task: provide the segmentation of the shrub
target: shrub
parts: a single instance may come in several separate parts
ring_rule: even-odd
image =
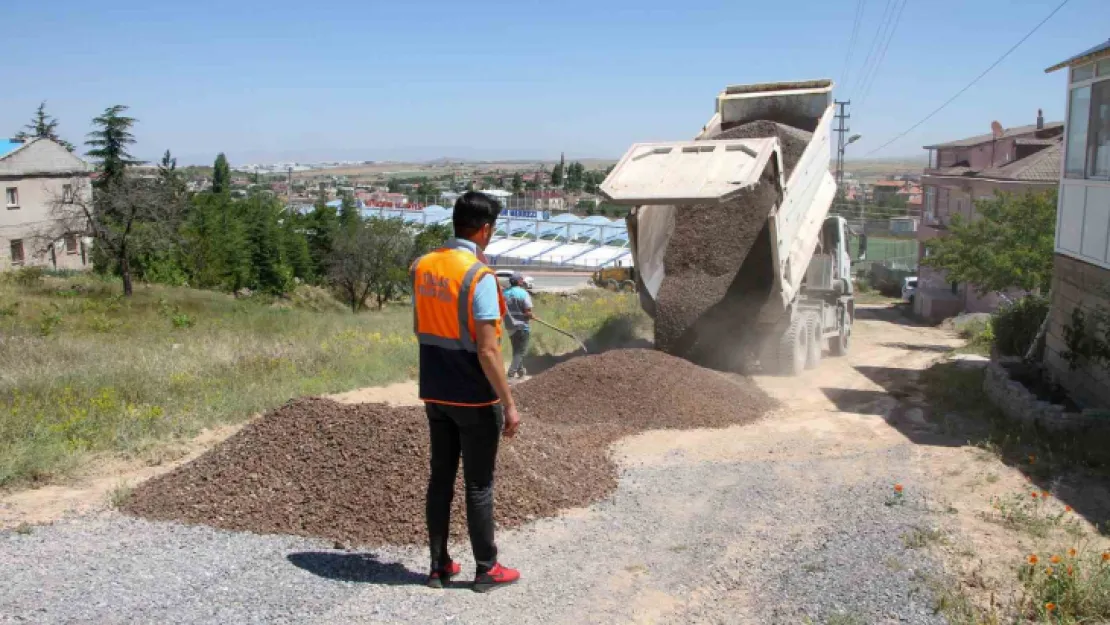
[[[62,321],[62,316],[60,312],[54,311],[43,311],[40,318],[38,329],[39,335],[45,337],[50,336]]]
[[[177,313],[172,316],[171,320],[174,327],[180,329],[190,328],[195,324],[195,320],[186,313]]]
[[[1002,307],[992,315],[992,326],[994,337],[994,343],[1000,353],[1009,356],[1023,356],[1034,340],[1049,310],[1049,301],[1044,297],[1036,295],[1029,295]]]
[[[42,284],[45,273],[44,269],[40,267],[25,267],[16,271],[9,275],[9,279],[17,285],[25,287],[36,287]]]

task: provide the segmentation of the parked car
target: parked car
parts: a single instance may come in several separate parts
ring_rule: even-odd
[[[494,272],[502,288],[507,288],[509,285],[509,280],[514,273],[518,273],[511,270],[501,269]],[[534,282],[531,276],[523,275],[523,287],[528,291],[534,291]]]
[[[901,294],[902,299],[912,305],[916,293],[918,280],[916,276],[910,276],[903,279]]]

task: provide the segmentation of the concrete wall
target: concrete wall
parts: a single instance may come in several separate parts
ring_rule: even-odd
[[[1053,378],[1067,389],[1075,402],[1085,408],[1110,408],[1110,372],[1105,367],[1088,364],[1072,371],[1062,355],[1067,349],[1064,339],[1064,327],[1069,324],[1073,310],[1077,307],[1088,313],[1100,306],[1110,312],[1110,270],[1057,253],[1054,264],[1050,318],[1044,361],[1045,367]]]

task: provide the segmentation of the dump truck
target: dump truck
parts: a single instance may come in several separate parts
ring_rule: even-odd
[[[610,266],[601,268],[594,272],[591,277],[591,282],[596,286],[612,291],[617,291],[634,292],[636,289],[636,275],[634,266]]]
[[[656,346],[672,353],[726,350],[729,369],[757,369],[791,375],[819,364],[826,344],[831,355],[844,355],[849,349],[855,312],[846,220],[829,214],[837,187],[829,170],[833,111],[832,80],[728,86],[717,96],[714,114],[693,141],[638,143],[629,148],[599,188],[607,202],[633,207],[626,219],[641,306],[656,320]],[[749,222],[749,229],[737,228],[735,238],[744,255],[722,269],[717,257],[733,255],[727,224]],[[661,345],[660,320],[673,324],[675,319],[690,322],[690,331],[672,332],[667,345]],[[687,303],[705,289],[715,299],[708,308]],[[682,278],[698,283],[686,290],[674,283]],[[701,227],[683,220],[696,218]],[[728,222],[712,221],[723,214]]]

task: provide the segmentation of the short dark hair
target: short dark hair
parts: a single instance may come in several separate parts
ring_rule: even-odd
[[[502,209],[501,203],[492,197],[478,191],[469,191],[458,198],[454,206],[452,219],[455,235],[459,237],[466,237],[472,235],[485,225],[495,223]]]

